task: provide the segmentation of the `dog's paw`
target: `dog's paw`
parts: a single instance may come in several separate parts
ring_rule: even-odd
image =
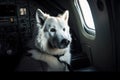
[[[63,56],[59,58],[60,61],[67,62],[64,56]]]
[[[37,50],[29,50],[28,53],[31,54],[31,57],[37,60],[39,60],[41,55]]]
[[[67,63],[68,64],[70,64],[70,57],[68,56],[63,56],[59,58],[59,60]]]

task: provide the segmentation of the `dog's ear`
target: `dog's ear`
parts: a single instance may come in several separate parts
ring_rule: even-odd
[[[40,23],[38,24],[43,25],[47,17],[46,14],[39,9],[37,9],[36,14],[36,19],[37,23]]]
[[[62,18],[67,22],[68,22],[69,16],[69,11],[67,10],[63,13]]]

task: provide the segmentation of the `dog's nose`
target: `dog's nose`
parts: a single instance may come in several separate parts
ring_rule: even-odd
[[[69,46],[67,45],[71,42],[69,40],[65,39],[64,38],[61,42],[62,45]]]

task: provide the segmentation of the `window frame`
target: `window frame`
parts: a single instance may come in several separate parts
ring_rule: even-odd
[[[96,35],[96,29],[97,28],[93,29],[87,26],[86,22],[84,18],[84,14],[83,13],[80,5],[79,0],[74,0],[74,4],[77,11],[78,12],[81,23],[82,29],[81,29],[84,36],[85,36],[90,39],[94,40]],[[91,12],[91,15],[94,15],[92,13],[92,10]],[[94,21],[94,20],[93,16],[92,16],[93,20],[93,23]],[[94,27],[95,27],[95,23],[94,23]],[[91,8],[89,9],[91,10]],[[89,5],[89,2],[88,3]],[[90,8],[90,5],[89,6]]]

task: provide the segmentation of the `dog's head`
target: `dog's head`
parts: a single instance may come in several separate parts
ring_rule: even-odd
[[[56,16],[58,17],[54,17],[47,14],[43,12],[39,9],[37,9],[36,14],[36,18],[37,26],[39,30],[38,38],[41,38],[39,37],[43,38],[43,37],[40,36],[44,36],[44,40],[45,39],[47,39],[49,47],[54,48],[63,49],[68,47],[68,46],[71,42],[71,38],[69,30],[68,21],[69,16],[69,12],[67,9],[63,14]],[[44,45],[46,45],[45,43]]]

